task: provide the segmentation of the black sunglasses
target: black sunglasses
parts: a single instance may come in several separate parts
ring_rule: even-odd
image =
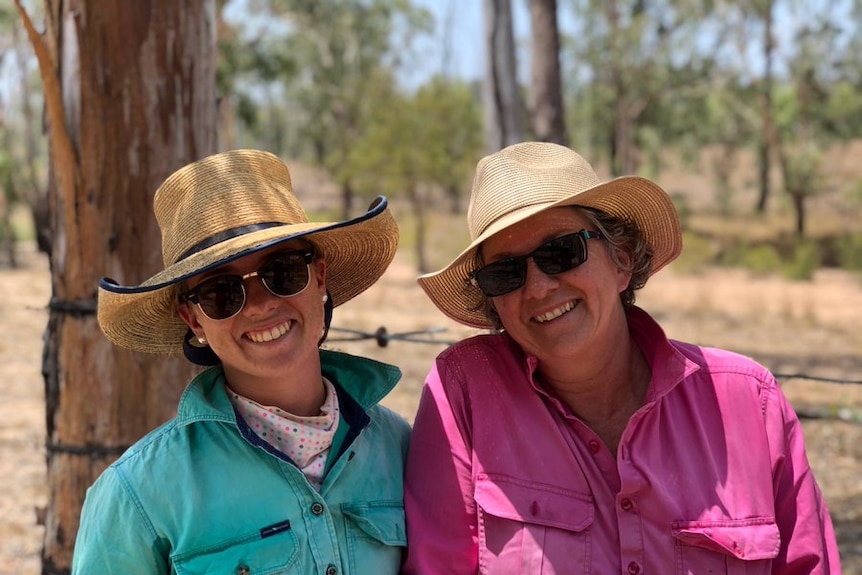
[[[310,283],[309,264],[314,260],[314,252],[309,250],[278,253],[265,261],[257,271],[241,275],[227,274],[215,276],[204,281],[180,296],[180,300],[197,304],[206,316],[214,320],[223,320],[232,317],[241,311],[246,301],[245,279],[257,276],[271,294],[281,297],[289,297],[301,293]]]
[[[527,259],[531,258],[542,272],[548,275],[555,275],[572,269],[584,263],[588,258],[587,240],[593,238],[604,238],[600,232],[583,230],[553,239],[539,246],[531,252],[522,256],[506,258],[492,263],[472,272],[472,281],[487,297],[497,297],[518,289],[525,284],[527,270]]]

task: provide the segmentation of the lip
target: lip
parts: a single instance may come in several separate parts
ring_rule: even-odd
[[[531,318],[531,321],[540,324],[544,324],[556,320],[570,312],[578,306],[577,302],[573,300],[570,300],[543,313],[536,315]]]
[[[277,324],[269,328],[246,332],[243,336],[254,343],[269,343],[277,340],[283,337],[290,332],[293,326],[293,320],[288,320]]]

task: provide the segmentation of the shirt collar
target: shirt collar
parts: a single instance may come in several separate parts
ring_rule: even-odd
[[[690,374],[698,370],[700,366],[687,358],[674,346],[658,323],[645,310],[633,305],[626,314],[630,334],[635,344],[641,351],[650,367],[652,374],[650,386],[646,398],[647,403],[664,395]],[[538,364],[537,357],[520,352],[524,358],[525,374],[535,390],[556,403],[560,402],[542,386],[535,376]],[[515,348],[520,349],[508,335],[508,339]]]
[[[376,404],[389,393],[401,378],[401,370],[394,366],[366,358],[329,350],[320,350],[321,363],[323,375],[336,386],[343,415],[364,426],[363,412]],[[187,423],[204,418],[212,420],[235,423],[234,409],[224,388],[224,372],[220,364],[202,371],[191,381],[180,400],[177,412],[177,423]]]

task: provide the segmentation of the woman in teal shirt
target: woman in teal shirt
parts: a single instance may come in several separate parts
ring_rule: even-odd
[[[381,276],[395,255],[399,231],[384,198],[378,198],[365,215],[340,223],[311,223],[293,193],[288,169],[277,157],[263,151],[239,150],[210,156],[176,171],[155,194],[154,210],[162,231],[165,269],[138,286],[123,286],[107,278],[100,282],[98,318],[104,334],[119,347],[151,353],[184,353],[189,360],[209,367],[190,382],[179,404],[176,417],[140,440],[106,470],[87,492],[73,558],[73,574],[209,574],[242,575],[289,573],[352,574],[356,573],[397,574],[405,544],[402,477],[410,427],[401,417],[377,404],[401,378],[397,367],[322,349],[333,308],[363,292]]]

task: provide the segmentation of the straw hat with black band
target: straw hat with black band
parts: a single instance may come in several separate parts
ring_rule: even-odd
[[[440,271],[419,276],[418,282],[436,306],[447,316],[462,324],[472,327],[490,329],[494,326],[482,310],[485,296],[470,280],[476,265],[478,248],[485,240],[513,225],[548,209],[563,206],[579,206],[597,209],[616,217],[631,220],[640,229],[653,252],[651,273],[655,273],[678,256],[682,247],[682,237],[677,211],[666,192],[650,180],[635,176],[624,176],[602,183],[588,162],[571,149],[557,144],[540,142],[526,142],[509,146],[480,160],[477,166],[467,217],[471,243],[454,261]]]
[[[150,353],[177,354],[182,352],[188,328],[177,313],[178,297],[184,280],[255,252],[301,237],[315,246],[316,251],[326,262],[326,286],[332,306],[340,305],[361,293],[377,281],[392,261],[398,245],[399,232],[385,197],[377,197],[364,215],[342,222],[311,222],[294,194],[288,167],[272,153],[254,150],[235,150],[213,155],[183,167],[168,177],[154,195],[154,211],[161,230],[164,269],[137,286],[123,286],[108,278],[100,280],[98,300],[98,322],[106,337],[120,347]]]

